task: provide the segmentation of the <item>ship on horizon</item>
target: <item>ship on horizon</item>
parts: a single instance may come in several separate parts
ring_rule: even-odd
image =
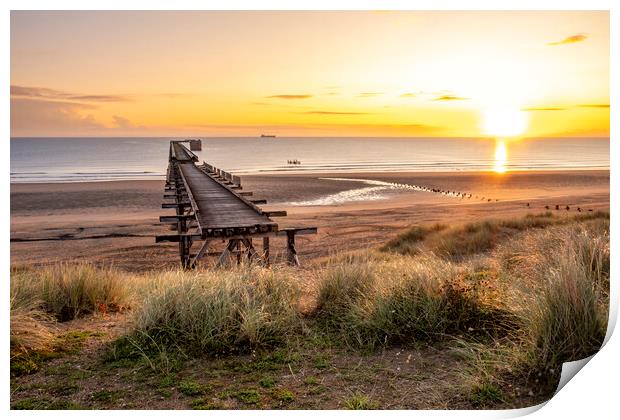
[[[267,134],[261,134],[260,138],[275,138],[276,136],[277,135]]]

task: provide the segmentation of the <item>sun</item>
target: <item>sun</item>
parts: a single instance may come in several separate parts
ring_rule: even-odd
[[[519,110],[505,109],[483,110],[482,127],[484,134],[501,137],[515,137],[523,134],[528,127],[528,119],[527,114]]]

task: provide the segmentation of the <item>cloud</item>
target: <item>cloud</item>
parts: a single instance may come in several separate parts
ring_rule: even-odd
[[[523,111],[562,111],[567,109],[568,108],[554,107],[534,107],[530,108],[526,108],[520,109]]]
[[[105,95],[79,94],[71,93],[48,88],[19,86],[15,85],[11,85],[10,90],[11,97],[37,98],[41,99],[69,101],[100,102],[124,102],[132,100],[126,96],[116,95]]]
[[[471,98],[466,97],[462,97],[450,94],[445,94],[436,97],[432,100],[437,101],[448,101],[463,100],[467,100]]]
[[[584,41],[588,38],[587,35],[583,34],[577,34],[564,38],[563,40],[554,42],[547,43],[547,45],[551,46],[555,46],[576,43]]]
[[[99,133],[106,127],[97,121],[89,111],[96,108],[92,105],[65,101],[54,101],[26,98],[11,98],[11,136],[22,136],[41,135],[48,136],[65,135],[70,132],[76,135]]]
[[[402,98],[413,98],[417,96],[416,94],[412,93],[404,93],[399,96]]]
[[[282,99],[292,100],[303,99],[307,99],[312,98],[313,95],[307,94],[279,94],[277,95],[272,95],[265,97],[267,98]]]
[[[136,128],[136,125],[126,118],[119,116],[115,115],[114,114],[113,119],[115,123],[118,128],[127,129],[132,128]]]
[[[378,96],[383,94],[383,92],[364,92],[357,95],[360,97],[365,97],[363,98],[369,97],[373,97]]]
[[[364,112],[352,112],[330,111],[318,110],[315,110],[311,111],[301,112],[304,114],[326,115],[370,115],[370,113]]]
[[[590,108],[610,108],[610,104],[581,104],[576,106],[579,106],[577,107]]]

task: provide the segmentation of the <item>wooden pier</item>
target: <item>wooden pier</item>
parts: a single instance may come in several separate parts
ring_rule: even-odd
[[[295,236],[301,234],[317,234],[316,227],[279,229],[278,225],[271,217],[287,216],[285,211],[263,211],[257,204],[266,204],[266,200],[251,200],[252,192],[242,191],[240,178],[206,163],[198,164],[198,157],[182,143],[187,141],[170,141],[169,157],[164,198],[169,201],[163,203],[162,208],[175,209],[176,215],[160,216],[160,222],[171,224],[175,227],[176,234],[156,236],[156,242],[178,242],[181,263],[184,268],[195,268],[199,260],[206,255],[214,255],[207,248],[216,241],[227,241],[227,245],[219,255],[216,266],[225,265],[231,256],[235,256],[239,263],[244,256],[250,260],[256,260],[268,265],[270,261],[270,237],[285,236],[287,240],[287,260],[290,264],[299,265],[295,243]],[[262,252],[258,251],[254,246],[253,239],[262,239]],[[200,150],[196,144],[196,140],[191,140],[192,150]],[[194,247],[195,242],[200,246]]]

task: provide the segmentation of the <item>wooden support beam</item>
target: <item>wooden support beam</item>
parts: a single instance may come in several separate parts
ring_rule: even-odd
[[[263,256],[265,263],[266,267],[270,265],[270,239],[267,235],[266,237],[263,237]]]
[[[312,227],[308,228],[287,228],[281,229],[275,234],[278,236],[287,236],[289,232],[293,232],[297,235],[317,234],[318,230],[316,227]]]
[[[190,261],[190,268],[195,268],[197,263],[204,255],[207,252],[209,241],[204,241],[204,242],[201,247],[197,253]]]
[[[287,216],[287,212],[285,211],[263,211],[263,215],[264,214],[268,217],[282,217]]]
[[[172,203],[162,203],[162,208],[165,209],[171,208],[186,207],[190,206],[192,204],[188,201],[182,201],[184,202]]]
[[[201,239],[201,235],[193,234],[176,234],[172,235],[157,235],[155,238],[156,243],[169,242],[179,242],[181,241],[183,237],[188,237],[193,240],[199,240]]]
[[[288,263],[292,265],[298,266],[300,265],[295,246],[295,231],[287,231],[287,257]]]
[[[229,256],[233,250],[236,246],[236,244],[237,240],[233,239],[234,240],[230,240],[227,246],[221,254],[216,264],[216,268],[218,267],[222,267],[227,260]]]
[[[166,216],[160,216],[159,220],[160,220],[161,223],[175,223],[179,221],[180,220],[184,220],[191,219],[195,218],[195,214],[191,213],[191,214],[180,215]]]
[[[236,193],[240,196],[252,196],[253,194],[253,192],[247,191],[240,191]]]

